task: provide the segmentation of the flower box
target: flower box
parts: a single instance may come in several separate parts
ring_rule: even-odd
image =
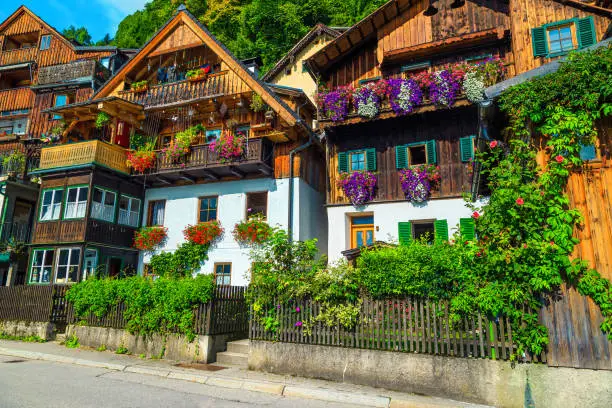
[[[204,222],[194,225],[188,225],[183,232],[186,240],[192,243],[200,245],[209,245],[222,235],[224,230],[216,219],[212,221]]]
[[[150,227],[143,227],[136,231],[134,237],[134,248],[145,251],[152,251],[163,244],[167,237],[167,229],[163,227],[157,226]]]
[[[244,245],[260,245],[270,238],[272,233],[272,229],[262,216],[253,216],[248,218],[248,220],[235,224],[233,235],[237,242]]]

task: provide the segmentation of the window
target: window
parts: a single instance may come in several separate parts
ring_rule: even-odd
[[[415,240],[419,240],[424,239],[426,242],[431,243],[433,242],[435,234],[434,221],[412,221],[412,238]]]
[[[97,250],[93,249],[86,249],[85,251],[83,265],[83,274],[80,280],[85,280],[89,277],[95,277],[96,273],[98,258],[98,254]]]
[[[372,245],[374,242],[374,230],[373,215],[367,216],[359,216],[351,217],[351,248],[358,248],[364,246]]]
[[[47,190],[43,191],[42,196],[40,213],[39,218],[40,221],[49,221],[56,220],[60,219],[61,212],[61,208],[63,197],[64,191],[61,189],[56,189],[54,190]]]
[[[65,248],[59,250],[57,257],[57,262],[55,279],[55,283],[72,283],[77,282],[78,271],[81,252],[80,248]]]
[[[216,140],[220,137],[222,130],[220,129],[215,129],[211,130],[206,130],[205,134],[206,138],[206,143],[210,143]]]
[[[216,285],[231,285],[231,263],[214,263],[215,273],[215,279]]]
[[[91,209],[91,217],[97,219],[110,222],[114,222],[116,193],[96,187],[93,189],[93,195]]]
[[[88,196],[88,189],[87,185],[82,187],[69,187],[67,190],[67,197],[64,214],[64,219],[71,219],[82,218],[85,216],[87,204]]]
[[[218,197],[206,197],[204,198],[200,198],[199,203],[199,213],[198,222],[206,222],[218,219],[217,218],[217,205]]]
[[[596,35],[593,17],[590,16],[585,18],[575,18],[547,24],[532,29],[532,42],[533,52],[535,57],[553,57],[562,55],[573,49],[581,49],[595,44],[596,40]]]
[[[407,222],[398,222],[398,235],[399,243],[403,245],[415,240],[420,240],[424,239],[427,243],[431,244],[435,241],[440,242],[448,241],[448,223],[446,219],[442,219],[438,220],[415,220]]]
[[[360,80],[359,81],[359,85],[364,85],[366,84],[375,82],[380,80],[382,78],[379,76],[371,78],[367,78]]]
[[[468,162],[474,159],[474,154],[476,150],[475,142],[476,138],[472,135],[473,136],[468,136],[460,138],[460,153],[462,162]]]
[[[128,196],[122,195],[121,194],[119,202],[119,214],[118,223],[134,227],[138,227],[140,219],[140,209],[141,201],[142,200]]]
[[[236,128],[235,134],[241,134],[245,137],[247,138],[249,137],[250,127],[249,125],[244,125],[246,126],[240,126]]]
[[[579,153],[581,160],[586,161],[592,161],[597,159],[598,158],[597,154],[597,150],[594,144],[584,145],[581,144],[580,152]]]
[[[338,153],[338,168],[339,172],[364,171],[362,170],[372,171],[376,171],[376,149],[372,148]]]
[[[396,146],[396,167],[399,169],[403,169],[410,166],[426,164],[433,164],[437,162],[436,147],[436,140],[428,140],[430,141],[412,143],[405,145]]]
[[[148,207],[147,226],[163,226],[164,224],[165,207],[166,201],[164,200],[158,200],[156,201],[150,201]]]
[[[54,255],[55,251],[51,249],[42,249],[33,251],[31,268],[30,277],[30,283],[49,283],[52,271]]]
[[[405,78],[417,75],[421,73],[428,72],[431,66],[431,61],[425,61],[418,63],[410,64],[401,66],[400,70],[402,74]]]
[[[481,55],[469,57],[468,57],[464,60],[468,63],[473,64],[479,64],[483,63],[489,59],[490,59],[494,56],[491,54],[484,54],[486,55]]]
[[[349,154],[350,162],[350,171],[360,171],[365,170],[366,166],[365,167],[366,161],[366,155],[365,151],[362,151],[358,152],[354,152]]]
[[[60,94],[55,96],[54,107],[58,107],[65,106],[68,102],[68,96],[63,94]],[[55,120],[61,119],[61,115],[53,115],[52,119]]]
[[[422,144],[420,145],[408,146],[408,160],[410,166],[423,164],[427,164],[426,144]]]
[[[268,192],[255,192],[253,193],[247,193],[246,200],[247,216],[251,216],[260,215],[264,218],[268,217],[267,216],[267,204]]]
[[[105,57],[100,60],[101,65],[108,69],[110,69],[110,57]]]
[[[40,44],[40,50],[46,50],[50,48],[52,36],[50,35],[44,35],[41,37]]]

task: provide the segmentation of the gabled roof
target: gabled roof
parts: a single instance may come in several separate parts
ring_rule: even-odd
[[[232,69],[240,79],[246,83],[250,88],[261,96],[265,103],[269,106],[284,120],[291,126],[302,122],[295,112],[288,106],[263,82],[252,75],[246,66],[231,53],[224,44],[218,41],[210,31],[191,14],[184,5],[180,5],[173,17],[168,20],[127,63],[122,66],[92,97],[92,99],[106,96],[119,85],[123,79],[123,75],[144,59],[155,47],[163,41],[166,35],[174,28],[181,24],[188,26],[194,33],[200,37],[201,41],[222,59],[233,64]]]
[[[292,62],[293,58],[303,50],[316,39],[320,36],[326,34],[330,36],[334,39],[341,35],[342,28],[337,28],[338,30],[329,27],[322,23],[318,23],[301,39],[289,50],[287,54],[280,59],[275,65],[262,79],[267,82],[268,82],[284,69]]]

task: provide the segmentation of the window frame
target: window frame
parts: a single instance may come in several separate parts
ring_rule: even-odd
[[[407,79],[412,76],[417,75],[422,72],[430,72],[432,64],[430,60],[416,63],[402,65],[400,68],[400,73],[402,77]]]
[[[546,35],[546,42],[548,49],[548,57],[554,57],[562,55],[565,55],[571,51],[578,49],[578,40],[576,30],[576,23],[573,19],[571,20],[566,20],[554,23],[546,24],[544,28]],[[570,28],[570,35],[572,43],[572,48],[568,50],[561,49],[557,51],[553,51],[551,47],[551,39],[550,35],[551,31],[560,30],[566,27]],[[563,47],[562,43],[563,39],[560,34],[559,40],[555,40],[555,42],[559,42],[561,47]]]
[[[367,234],[368,230],[372,232],[372,244],[376,243],[375,234],[374,214],[356,214],[349,217],[349,225],[350,249],[354,249],[359,248],[357,245],[357,232],[363,232]],[[372,222],[364,224],[356,224],[355,220],[361,218],[372,218]],[[367,246],[367,237],[363,246]]]
[[[62,210],[64,220],[76,220],[85,218],[87,213],[87,206],[89,198],[89,184],[82,184],[78,185],[66,186],[66,193],[64,199],[63,208],[63,212]],[[85,210],[83,216],[72,217],[67,216],[68,202],[70,190],[74,190],[72,189],[77,189],[77,193],[76,200],[77,198],[75,210],[80,202],[78,201],[79,193],[81,189],[87,189],[86,199],[84,200],[85,206]]]
[[[249,197],[250,195],[259,194],[265,194],[266,198],[266,205],[265,212],[263,215],[264,220],[267,220],[269,203],[269,191],[265,190],[263,191],[256,191],[246,192],[245,195],[245,210],[246,218],[248,219],[249,217],[254,215],[256,213],[250,212],[248,211],[250,207],[249,206]]]
[[[90,210],[90,218],[101,221],[112,223],[116,223],[117,213],[118,198],[119,194],[118,191],[108,188],[94,185],[92,191]],[[103,218],[95,217],[93,214],[94,194],[96,189],[97,189],[103,192],[102,201],[102,205],[105,206],[106,196],[107,193],[111,193],[114,194],[113,208],[112,215],[112,220],[107,220]]]
[[[431,241],[428,241],[428,244],[432,244],[435,242],[436,236],[435,227],[435,223],[436,219],[420,219],[416,220],[412,220],[410,221],[411,225],[411,237],[414,242],[418,239],[415,233],[415,227],[416,225],[420,225],[431,224]]]
[[[55,252],[56,248],[50,247],[43,247],[41,248],[37,248],[32,250],[31,260],[29,264],[28,275],[28,283],[34,285],[50,285],[53,279],[55,256]],[[32,281],[32,272],[35,266],[33,264],[35,260],[36,253],[41,251],[43,252],[43,256],[42,260],[43,262],[41,266],[37,266],[35,267],[40,268],[41,272],[39,275],[39,279],[43,275],[42,272],[45,267],[50,267],[49,280],[46,282],[41,282],[40,279],[37,281]],[[51,257],[51,264],[47,266],[44,263],[46,252],[51,251],[54,253]]]
[[[422,142],[413,143],[406,145],[407,153],[408,167],[431,164],[428,161],[429,156],[428,153],[428,148],[426,140],[425,142],[421,143]],[[416,164],[412,163],[412,156],[411,149],[413,148],[422,147],[420,146],[424,147],[425,153],[425,163],[418,163]]]
[[[149,200],[147,204],[147,215],[146,226],[163,226],[165,222],[165,217],[166,201],[168,201],[164,199],[160,199],[158,200]],[[161,225],[156,223],[154,224],[150,221],[152,221],[153,209],[153,205],[158,202],[163,202],[164,204],[164,219]]]
[[[219,219],[219,198],[218,194],[213,196],[204,196],[198,197],[197,220],[198,223],[213,221]],[[215,198],[216,204],[214,209],[216,216],[212,219],[202,220],[201,214],[204,211],[208,212],[207,213],[208,216],[211,212],[210,201],[206,210],[202,210],[201,204],[203,200],[210,200]]]
[[[132,227],[137,229],[141,222],[142,204],[142,199],[126,194],[119,194],[119,199],[117,203],[117,224]],[[134,200],[138,201],[136,221],[135,225],[130,224],[121,222],[121,201],[122,197],[128,199],[128,222],[130,219],[132,204]]]
[[[347,152],[348,171],[350,172],[359,171],[366,171],[368,167],[367,164],[367,153],[365,149],[363,150],[354,150]],[[353,166],[353,162],[352,159],[353,155],[363,155],[363,168],[361,169],[353,169],[352,164]]]
[[[206,130],[204,135],[206,144],[211,143],[216,140],[218,140],[222,133],[222,129],[220,128],[215,128],[213,129],[208,129]],[[216,134],[215,139],[213,139],[209,140],[209,131],[211,135],[214,131],[215,136]]]
[[[48,34],[46,34],[41,36],[39,48],[40,51],[44,51],[50,49],[52,40],[52,35]]]
[[[215,262],[214,264],[214,268],[213,272],[214,276],[214,281],[217,287],[218,286],[231,286],[231,284],[232,262]],[[229,283],[225,284],[219,284],[217,281],[219,275],[217,273],[217,268],[220,266],[224,267],[229,266]],[[225,272],[221,276],[226,276]]]
[[[47,188],[42,190],[40,194],[40,203],[38,211],[38,222],[50,222],[57,221],[62,219],[63,205],[65,189],[64,187],[56,187],[54,188]],[[52,200],[49,205],[53,206],[54,202],[55,195],[57,191],[62,191],[62,196],[59,202],[60,208],[58,218],[54,218],[46,220],[41,219],[43,213],[44,201],[44,197],[45,193],[49,192],[53,192],[52,196]]]
[[[82,281],[87,280],[88,276],[86,272],[85,263],[87,259],[87,253],[88,251],[95,252],[95,266],[93,266],[93,273],[95,274],[96,271],[98,267],[98,265],[100,258],[99,250],[96,248],[88,248],[86,247],[83,252],[82,259],[82,272],[79,281]]]
[[[58,247],[55,255],[56,257],[54,271],[54,278],[53,280],[54,284],[73,284],[79,282],[79,269],[81,261],[83,255],[81,247],[64,247],[59,249]],[[76,278],[73,282],[68,282],[69,272],[70,268],[74,266],[71,262],[72,255],[75,250],[79,252],[78,259],[76,265]],[[58,282],[59,267],[66,266],[66,274],[64,278],[64,282]],[[66,251],[67,249],[68,251],[67,263],[64,265],[60,265],[60,258],[62,251]]]

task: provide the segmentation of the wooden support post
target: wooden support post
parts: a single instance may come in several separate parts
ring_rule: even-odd
[[[117,119],[115,118],[113,118],[111,122],[111,136],[110,143],[114,145],[115,144],[117,129]]]

